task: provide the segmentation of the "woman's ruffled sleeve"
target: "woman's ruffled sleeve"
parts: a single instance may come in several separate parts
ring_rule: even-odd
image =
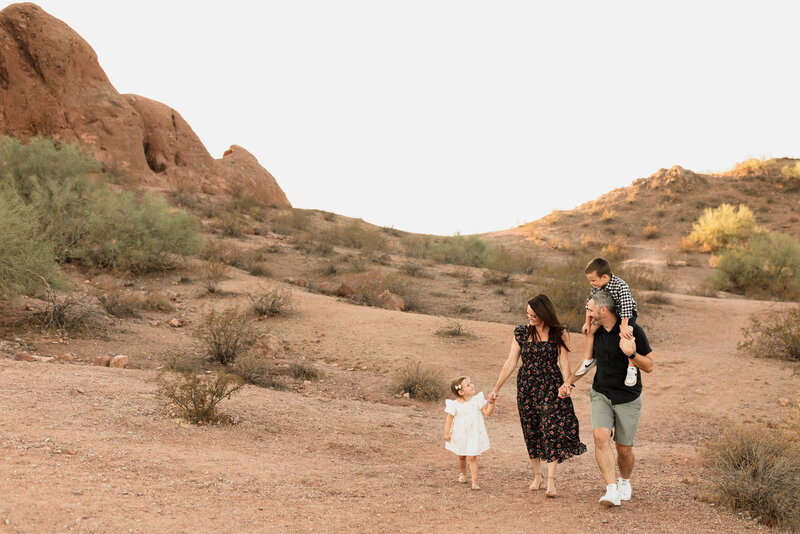
[[[482,408],[486,405],[488,401],[486,400],[483,392],[478,392],[474,397],[476,403],[478,407],[478,408]]]
[[[445,402],[446,406],[445,407],[444,412],[450,415],[455,416],[456,414],[456,401],[450,399],[446,399]]]
[[[527,327],[524,325],[517,325],[514,331],[514,339],[521,345],[527,339],[528,335]]]

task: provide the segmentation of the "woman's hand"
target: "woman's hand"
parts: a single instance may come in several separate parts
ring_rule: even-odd
[[[496,400],[498,396],[498,393],[494,391],[493,391],[488,395],[487,400],[490,403],[494,403]]]

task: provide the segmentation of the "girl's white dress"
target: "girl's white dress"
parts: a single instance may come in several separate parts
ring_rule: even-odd
[[[481,409],[487,402],[482,391],[466,402],[460,402],[455,400],[447,399],[444,411],[454,417],[451,427],[451,440],[445,443],[445,448],[461,456],[476,456],[489,449],[489,439],[485,426]]]

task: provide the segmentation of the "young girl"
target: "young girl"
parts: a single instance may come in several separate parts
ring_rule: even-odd
[[[469,462],[473,490],[480,490],[477,480],[477,456],[489,448],[489,441],[482,415],[490,416],[493,411],[495,404],[487,402],[482,391],[475,395],[476,387],[469,378],[463,376],[454,380],[451,385],[451,390],[458,400],[447,399],[445,410],[447,414],[445,433],[446,448],[458,455],[460,474],[458,481],[463,484],[467,481],[466,466]]]

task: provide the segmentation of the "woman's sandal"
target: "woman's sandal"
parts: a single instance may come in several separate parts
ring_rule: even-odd
[[[541,489],[543,479],[542,475],[541,475],[536,474],[534,478],[534,481],[530,484],[529,489],[531,491],[535,491]]]
[[[555,484],[555,477],[548,477],[548,486],[544,496],[547,498],[554,498],[558,496],[557,489],[556,491]],[[551,489],[551,485],[550,481],[553,480],[552,485],[552,491]]]
[[[468,480],[467,475],[462,473],[462,474],[459,475],[458,480],[459,483],[466,483]]]

